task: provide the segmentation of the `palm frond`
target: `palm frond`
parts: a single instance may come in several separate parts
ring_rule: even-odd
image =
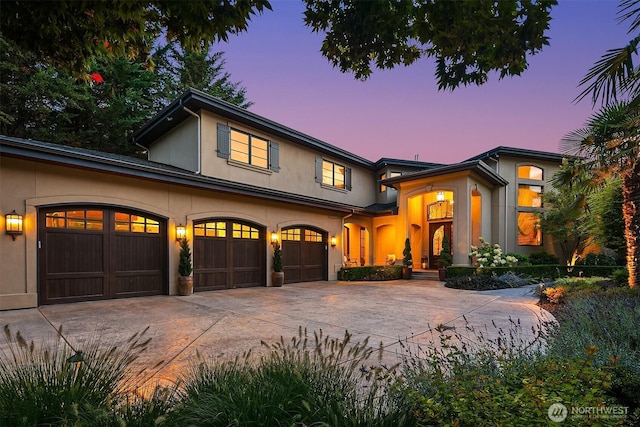
[[[605,105],[620,98],[621,95],[633,90],[637,91],[637,82],[638,74],[634,67],[633,56],[638,54],[637,49],[640,39],[640,35],[633,39],[625,46],[621,48],[613,49],[608,50],[594,65],[580,82],[580,86],[588,85],[574,101],[580,101],[591,93],[592,99],[594,106],[600,98]]]
[[[618,15],[619,15],[618,20],[621,23],[629,19],[633,20],[630,27],[629,33],[631,33],[640,27],[640,0],[625,0],[620,3]]]

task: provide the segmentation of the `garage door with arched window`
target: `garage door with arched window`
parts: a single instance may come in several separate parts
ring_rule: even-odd
[[[283,228],[281,232],[283,267],[285,283],[291,283],[315,281],[328,280],[328,257],[327,240],[328,234],[321,230],[309,227],[301,226],[292,226],[294,227]]]
[[[168,289],[167,274],[167,233],[166,220],[149,214],[116,207],[90,206],[60,206],[40,209],[38,214],[39,234],[39,304],[48,304],[166,294]]]
[[[194,291],[203,291],[245,287],[266,286],[266,231],[264,227],[248,222],[231,219],[220,218],[194,222],[193,232],[194,240],[193,258],[194,262]]]

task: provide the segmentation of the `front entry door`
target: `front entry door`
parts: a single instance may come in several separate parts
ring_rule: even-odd
[[[439,268],[439,261],[442,250],[442,241],[445,235],[448,237],[450,244],[450,248],[453,247],[452,236],[452,222],[441,222],[437,223],[429,223],[429,269],[435,269]]]

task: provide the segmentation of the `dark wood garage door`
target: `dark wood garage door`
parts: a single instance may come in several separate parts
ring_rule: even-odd
[[[194,223],[194,248],[193,252],[194,268],[194,291],[203,291],[245,287],[266,286],[265,264],[266,250],[266,232],[264,228],[257,225],[230,219],[213,219]]]
[[[303,227],[292,227],[283,229],[281,233],[283,266],[285,283],[293,283],[313,281],[328,280],[328,272],[327,233],[315,229]]]
[[[40,277],[39,304],[49,304],[164,294],[167,288],[167,245],[166,221],[146,214],[115,208],[93,207],[58,207],[39,210],[39,248]]]

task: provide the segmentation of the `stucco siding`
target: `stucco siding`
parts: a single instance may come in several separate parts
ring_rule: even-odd
[[[98,205],[122,207],[148,212],[167,220],[168,234],[168,277],[170,294],[176,293],[177,281],[178,245],[175,241],[175,227],[179,224],[187,225],[187,238],[192,239],[192,226],[194,220],[219,217],[245,219],[264,226],[267,232],[276,231],[289,224],[304,224],[326,231],[329,236],[339,236],[342,231],[342,215],[327,209],[307,207],[200,189],[52,164],[0,156],[0,211],[3,223],[5,214],[14,209],[24,217],[24,235],[12,240],[8,235],[0,239],[0,310],[33,307],[37,305],[38,273],[38,256],[37,211],[39,207],[69,204],[78,205]],[[328,248],[329,280],[335,280],[342,260],[340,247]],[[269,272],[271,261],[271,244],[266,251],[266,265]]]
[[[189,118],[162,137],[157,140],[151,145],[148,156],[149,160],[174,166],[194,172],[197,172],[199,168],[198,159],[198,120],[195,118]]]

